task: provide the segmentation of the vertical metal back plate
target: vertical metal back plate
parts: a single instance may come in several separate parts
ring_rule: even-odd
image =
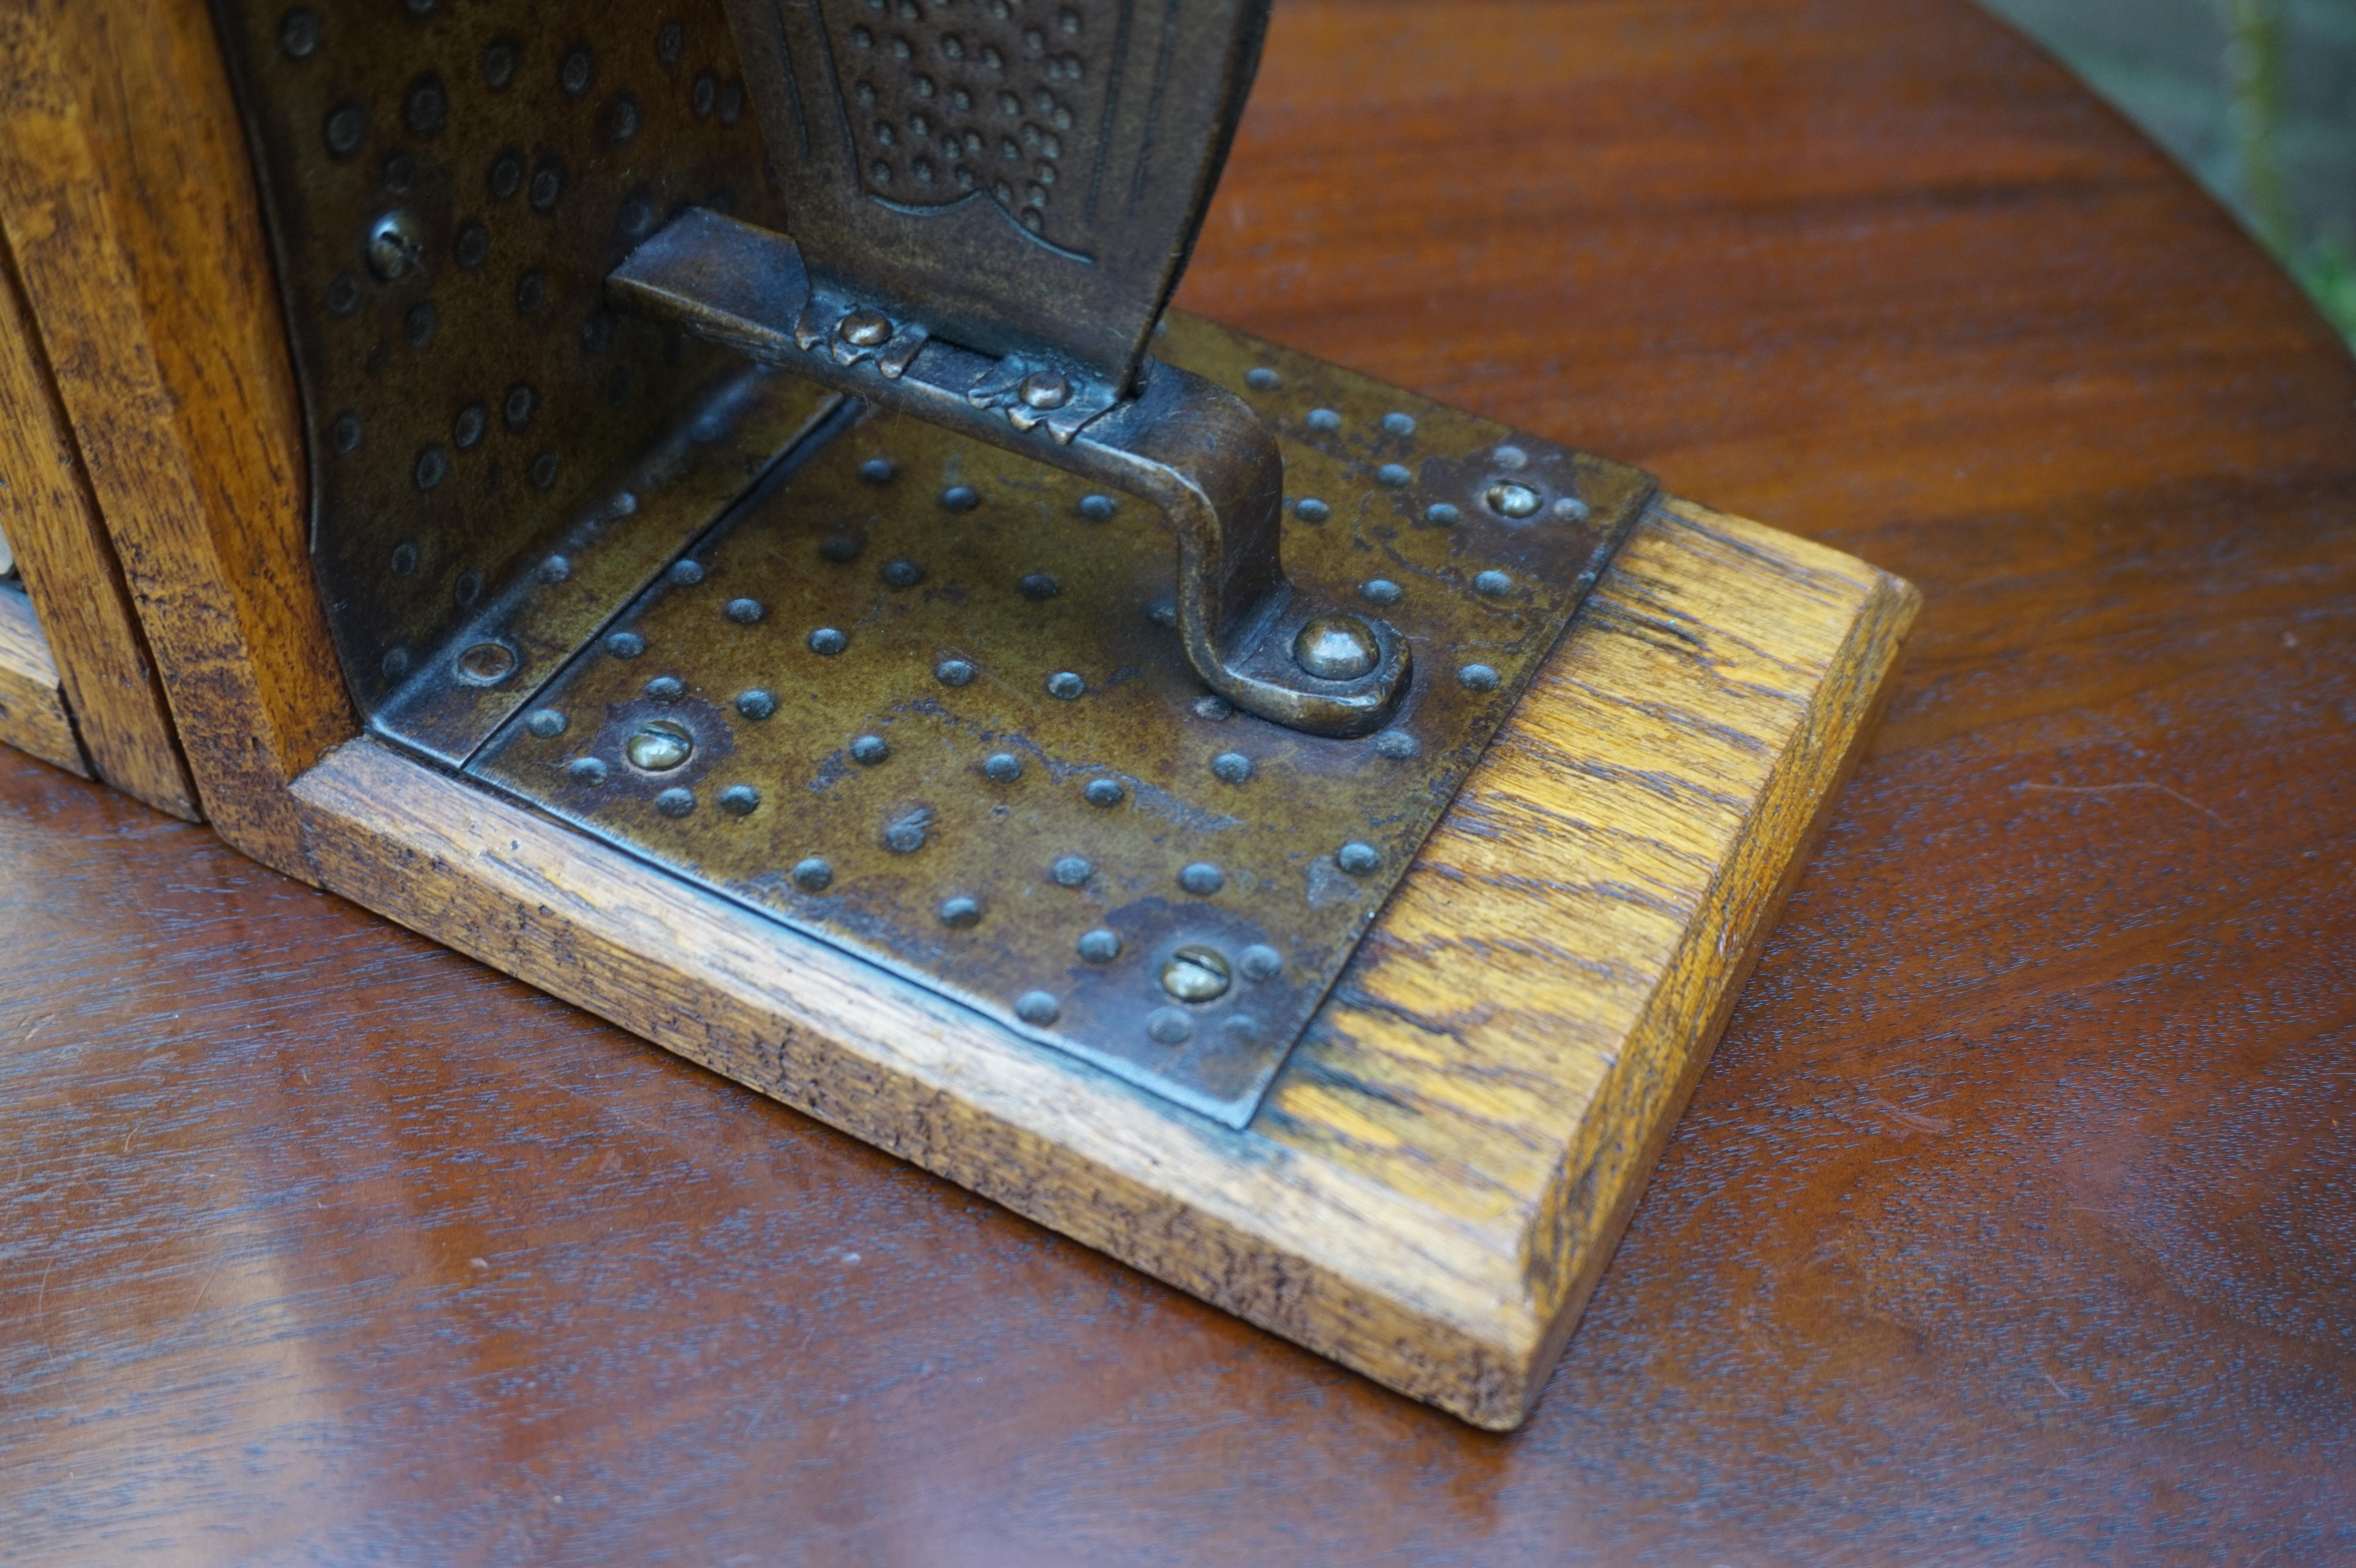
[[[602,280],[637,241],[691,202],[783,226],[719,0],[510,0],[496,5],[444,0],[215,0],[217,16],[254,144],[310,431],[315,562],[354,695],[380,728],[404,735],[403,709],[423,709],[427,750],[460,756],[612,608],[609,602],[552,616],[539,637],[505,647],[506,670],[452,721],[444,697],[452,674],[426,664],[456,633],[616,501],[616,478],[711,399],[741,413],[743,371],[724,355],[605,311]],[[699,452],[696,507],[743,488],[746,452]],[[796,429],[822,400],[802,389],[807,406],[771,416],[747,441],[766,460],[778,423]]]
[[[933,334],[994,356],[1057,358],[1117,390],[1126,386],[1194,241],[1248,93],[1267,22],[1267,0],[728,0],[753,96],[792,216],[791,230],[819,285],[924,323]]]
[[[720,891],[948,993],[1020,1029],[1238,1126],[1652,489],[1645,476],[1203,323],[1178,319],[1160,347],[1164,357],[1247,396],[1280,434],[1288,482],[1285,558],[1303,590],[1333,603],[1371,603],[1413,640],[1418,680],[1391,727],[1361,740],[1323,739],[1236,712],[1204,690],[1166,625],[1172,549],[1158,517],[1040,464],[901,416],[870,416],[751,496],[502,731],[469,771],[499,788]]]

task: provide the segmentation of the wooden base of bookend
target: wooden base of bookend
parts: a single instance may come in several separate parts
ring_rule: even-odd
[[[0,744],[6,744],[87,779],[91,773],[69,715],[62,683],[51,650],[24,594],[0,583]]]
[[[1850,558],[1684,502],[1666,502],[1646,517],[1443,820],[1246,1130],[1227,1130],[591,840],[364,740],[342,746],[294,784],[306,855],[320,881],[371,908],[1412,1395],[1488,1428],[1513,1428],[1526,1415],[1608,1257],[1884,690],[1918,600],[1910,586]]]

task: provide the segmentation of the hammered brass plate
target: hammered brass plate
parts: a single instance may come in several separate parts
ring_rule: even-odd
[[[1413,641],[1415,683],[1389,728],[1355,741],[1307,736],[1226,709],[1192,674],[1160,612],[1173,581],[1173,545],[1155,515],[1045,466],[900,417],[872,413],[779,468],[560,672],[468,766],[472,775],[711,888],[885,965],[1234,1126],[1247,1122],[1274,1071],[1652,488],[1643,475],[1205,324],[1180,320],[1159,351],[1248,397],[1280,430],[1287,464],[1286,565],[1302,592],[1340,606],[1374,603]]]

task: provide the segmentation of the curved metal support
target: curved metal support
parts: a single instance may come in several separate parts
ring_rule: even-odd
[[[1305,605],[1283,574],[1280,557],[1281,458],[1271,434],[1243,400],[1206,379],[1149,359],[1135,396],[1121,400],[1075,367],[997,359],[929,336],[919,324],[894,320],[871,305],[816,293],[791,239],[701,209],[689,209],[643,245],[607,278],[608,303],[869,400],[1084,475],[1159,507],[1178,537],[1175,622],[1187,659],[1206,685],[1242,709],[1311,733],[1350,737],[1380,727],[1408,687],[1412,661],[1405,639],[1383,620]]]

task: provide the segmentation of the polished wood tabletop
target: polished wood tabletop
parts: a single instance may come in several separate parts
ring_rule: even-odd
[[[0,759],[0,1558],[35,1563],[1445,1563],[2309,1564],[2356,1555],[2356,360],[2222,210],[2062,69],[1963,0],[1569,0],[1558,4],[1283,0],[1255,98],[1182,301],[1192,309],[1532,429],[1651,466],[1673,490],[1832,543],[1914,581],[1927,602],[1900,689],[1545,1397],[1520,1434],[1493,1436],[1398,1396],[111,794],[12,754]]]

